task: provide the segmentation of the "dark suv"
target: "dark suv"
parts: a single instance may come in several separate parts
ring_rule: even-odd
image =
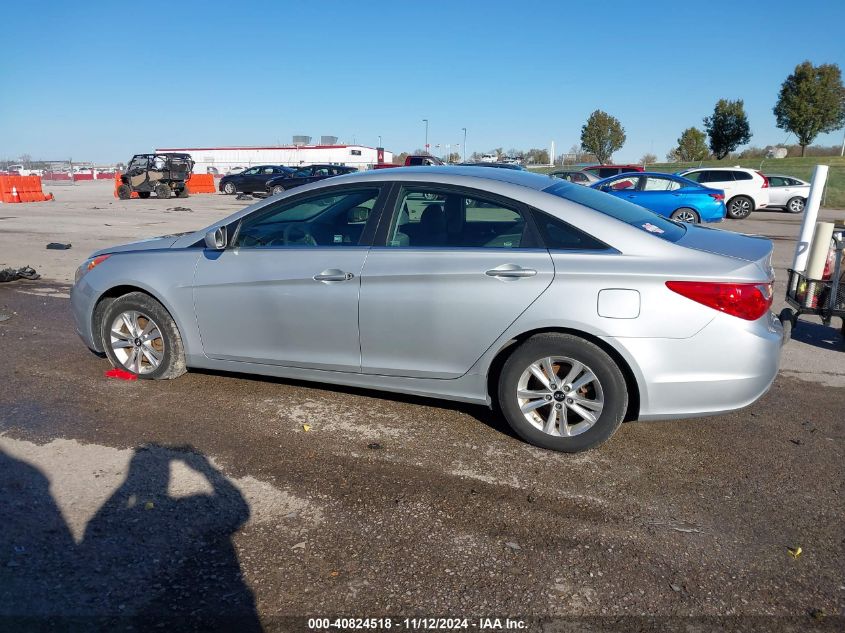
[[[276,165],[264,165],[249,168],[238,174],[230,174],[223,177],[220,181],[218,187],[220,192],[228,194],[234,194],[238,192],[250,194],[254,192],[264,192],[265,190],[267,181],[280,176],[289,175],[297,171],[294,168]]]
[[[323,164],[317,164],[299,168],[292,174],[272,178],[266,182],[266,192],[273,195],[279,194],[286,190],[306,184],[334,176],[357,172],[358,168],[339,165]]]

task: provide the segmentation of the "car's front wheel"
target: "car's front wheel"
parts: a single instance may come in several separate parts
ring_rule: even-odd
[[[117,190],[117,195],[120,200],[128,200],[131,198],[132,190],[129,185],[125,184],[120,184]]]
[[[619,367],[605,351],[589,341],[567,334],[541,334],[530,338],[512,353],[503,366],[498,385],[499,406],[508,422],[517,434],[528,442],[543,448],[566,452],[579,452],[596,447],[608,439],[620,425],[627,409],[628,395],[625,380]]]
[[[180,334],[173,318],[160,303],[148,295],[140,292],[133,292],[115,299],[106,309],[102,319],[101,330],[103,345],[107,356],[114,367],[126,370],[145,379],[172,379],[186,372],[185,356]]]
[[[231,182],[226,182],[223,187],[223,190],[225,194],[232,195],[236,193],[236,189],[235,185]]]
[[[733,219],[743,219],[749,216],[754,209],[754,203],[749,197],[740,195],[732,198],[728,201],[727,208],[727,215]]]
[[[806,202],[804,198],[796,196],[790,199],[787,203],[786,208],[790,213],[794,213],[796,214],[804,212],[805,202]]]

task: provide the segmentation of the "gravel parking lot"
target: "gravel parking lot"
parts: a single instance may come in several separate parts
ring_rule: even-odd
[[[627,424],[597,451],[569,456],[536,449],[517,439],[497,416],[485,408],[351,389],[231,374],[192,372],[172,382],[105,380],[107,362],[89,352],[74,332],[67,294],[76,267],[92,250],[145,237],[196,229],[249,203],[228,195],[199,195],[186,199],[117,201],[110,181],[52,188],[56,202],[0,206],[0,268],[32,265],[44,278],[0,285],[0,340],[0,616],[74,615],[79,629],[130,627],[179,626],[247,630],[304,630],[303,616],[438,616],[523,618],[532,630],[578,630],[635,626],[651,631],[668,624],[762,630],[840,630],[845,623],[845,358],[839,331],[807,319],[784,349],[781,374],[768,394],[749,409],[707,419]],[[775,241],[776,311],[783,305],[785,270],[791,260],[801,216],[760,211],[744,221],[727,221],[721,228],[770,236]],[[73,243],[70,251],[45,250],[53,241]],[[845,220],[845,211],[824,210],[821,218]]]

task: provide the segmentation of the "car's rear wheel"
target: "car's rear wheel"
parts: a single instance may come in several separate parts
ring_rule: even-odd
[[[732,198],[728,201],[727,208],[727,216],[733,219],[743,219],[749,216],[754,209],[754,203],[749,197],[740,195]]]
[[[223,187],[223,190],[225,194],[232,195],[236,193],[236,189],[235,185],[231,182],[226,182]]]
[[[700,219],[695,210],[688,208],[679,208],[671,214],[670,218],[681,222],[692,223],[692,224],[699,223]]]
[[[511,354],[503,366],[498,385],[499,405],[506,419],[515,432],[526,441],[543,448],[566,452],[577,452],[596,447],[608,439],[622,422],[628,403],[627,387],[621,370],[606,352],[594,344],[575,336],[564,334],[542,334],[530,338]]]
[[[285,189],[280,185],[276,185],[272,187],[272,195],[278,195],[282,193],[284,193]]]
[[[787,203],[786,208],[788,212],[797,214],[804,212],[805,202],[806,202],[804,198],[797,196],[790,199]]]
[[[186,371],[184,352],[181,338],[174,320],[163,306],[150,296],[140,292],[133,292],[115,299],[107,308],[103,317],[101,335],[106,355],[114,367],[126,370],[145,379],[169,379],[177,377]]]
[[[149,192],[138,192],[138,194],[139,198],[143,199],[147,199],[150,198],[151,193]]]
[[[132,191],[129,185],[125,184],[122,184],[118,187],[117,192],[118,198],[121,200],[130,200]]]
[[[155,188],[155,193],[158,198],[169,199],[171,196],[172,192],[170,188],[167,184],[163,183],[159,183]]]

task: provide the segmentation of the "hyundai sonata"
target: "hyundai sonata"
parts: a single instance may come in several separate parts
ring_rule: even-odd
[[[89,348],[106,354],[111,364],[146,379],[175,378],[190,368],[245,372],[435,397],[496,407],[520,437],[541,447],[572,452],[594,447],[608,439],[625,419],[647,420],[698,416],[733,410],[751,404],[769,388],[777,372],[783,328],[771,312],[773,275],[770,240],[674,222],[608,194],[539,174],[473,167],[411,167],[341,176],[305,186],[258,203],[195,233],[162,237],[98,251],[80,267],[71,296],[77,330]]]

